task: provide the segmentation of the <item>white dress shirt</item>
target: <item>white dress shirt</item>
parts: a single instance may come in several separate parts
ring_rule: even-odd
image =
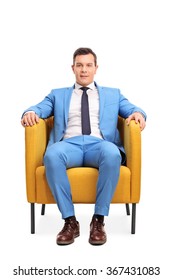
[[[83,91],[80,89],[82,86],[76,83],[72,95],[70,103],[69,114],[68,119],[67,128],[65,132],[64,139],[76,136],[78,136],[82,135],[81,128],[81,99]],[[94,82],[87,86],[90,88],[87,90],[89,106],[90,119],[91,131],[91,135],[99,138],[103,138],[100,131],[99,126],[99,96],[98,91],[94,83]]]

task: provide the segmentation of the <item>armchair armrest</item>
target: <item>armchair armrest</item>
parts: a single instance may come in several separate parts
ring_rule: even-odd
[[[26,186],[27,196],[28,202],[35,202],[36,198],[35,197],[36,194],[35,189],[35,172],[37,167],[43,164],[43,156],[47,145],[48,137],[47,128],[47,124],[45,120],[41,119],[40,119],[38,124],[35,125],[31,127],[26,127],[25,130],[25,156],[26,176]]]
[[[131,173],[131,203],[135,203],[139,202],[140,197],[141,179],[141,132],[139,124],[136,124],[134,120],[132,120],[129,125],[128,127],[124,121],[124,146],[126,153],[127,159],[126,164],[129,169],[130,169]]]

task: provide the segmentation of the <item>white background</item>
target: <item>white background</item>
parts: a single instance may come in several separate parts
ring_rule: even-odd
[[[37,279],[36,276],[13,276],[13,270],[19,266],[26,268],[34,267],[41,268],[65,268],[69,265],[73,268],[96,268],[99,274],[95,276],[75,276],[75,279],[150,279],[170,279],[172,262],[172,174],[172,101],[171,97],[173,90],[172,76],[173,68],[173,51],[172,30],[173,22],[171,1],[109,0],[90,0],[86,1],[74,0],[18,0],[14,1],[5,0],[0,2],[0,81],[1,143],[0,147],[1,161],[1,195],[0,212],[1,218],[0,241],[1,267],[0,274],[2,279]],[[36,206],[36,235],[30,235],[30,205],[26,202],[25,181],[24,150],[24,130],[20,124],[20,118],[24,109],[39,102],[49,93],[52,88],[70,86],[74,83],[74,76],[71,70],[72,56],[76,48],[85,46],[93,49],[97,53],[99,69],[95,79],[99,85],[118,87],[129,100],[144,109],[148,116],[146,129],[142,132],[142,187],[141,200],[137,208],[137,214],[136,235],[130,235],[130,218],[126,216],[124,205],[111,205],[110,216],[105,219],[108,242],[103,246],[93,247],[88,242],[90,220],[93,213],[93,205],[76,205],[76,215],[81,225],[81,235],[72,245],[63,247],[56,245],[55,240],[57,232],[61,230],[63,223],[55,204],[47,206],[45,216],[40,216],[40,205]],[[109,265],[113,267],[120,266],[159,266],[161,270],[161,276],[106,276],[106,269]],[[58,279],[58,276],[40,276],[40,279]],[[71,275],[65,279],[74,279]]]

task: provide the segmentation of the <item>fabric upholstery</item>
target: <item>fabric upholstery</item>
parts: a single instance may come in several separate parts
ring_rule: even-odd
[[[26,189],[28,202],[33,203],[40,203],[42,204],[55,203],[54,199],[48,186],[45,175],[45,168],[43,164],[43,157],[48,142],[50,131],[53,125],[53,117],[44,120],[40,119],[39,123],[31,127],[25,127],[25,148],[26,170]],[[111,203],[138,203],[140,199],[141,171],[141,134],[139,126],[135,121],[131,121],[129,126],[125,125],[125,119],[119,118],[118,126],[123,144],[125,148],[127,159],[126,166],[121,166],[120,171],[120,178],[114,195]],[[68,177],[71,185],[72,193],[72,198],[74,203],[94,203],[96,194],[96,185],[98,174],[98,170],[94,168],[84,167],[78,167],[76,168],[72,168],[67,170]]]

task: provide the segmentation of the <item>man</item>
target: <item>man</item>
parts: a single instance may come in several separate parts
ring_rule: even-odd
[[[48,183],[65,223],[63,228],[56,237],[56,243],[60,245],[65,245],[73,243],[75,238],[80,235],[79,222],[76,220],[74,206],[72,201],[70,185],[66,173],[66,169],[79,166],[88,166],[98,168],[99,172],[97,187],[97,192],[94,213],[90,225],[89,243],[93,245],[100,245],[105,243],[107,239],[104,227],[104,216],[108,216],[110,203],[116,187],[119,177],[120,166],[125,162],[125,152],[120,140],[119,133],[117,127],[118,115],[126,119],[127,126],[133,120],[140,125],[142,131],[145,127],[146,114],[143,110],[129,102],[120,92],[120,90],[115,88],[101,87],[94,82],[94,77],[98,68],[96,55],[90,48],[79,48],[74,52],[72,69],[75,75],[76,82],[73,87],[52,90],[50,94],[42,101],[38,104],[27,109],[23,114],[21,122],[23,126],[32,126],[38,123],[40,118],[47,118],[54,115],[54,126],[51,132],[49,142],[44,157],[44,163],[46,171],[46,176]],[[88,111],[88,102],[89,104],[89,114]]]

